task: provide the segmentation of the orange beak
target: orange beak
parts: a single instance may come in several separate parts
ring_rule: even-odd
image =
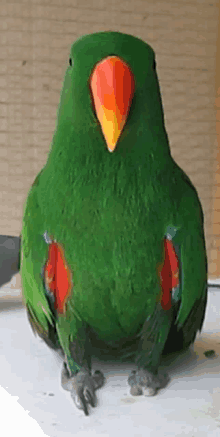
[[[90,78],[90,83],[94,105],[97,117],[101,125],[102,131],[109,151],[113,152],[116,146],[119,137],[125,124],[131,104],[134,93],[135,84],[133,74],[127,64],[122,60],[115,56],[109,56],[97,64]]]

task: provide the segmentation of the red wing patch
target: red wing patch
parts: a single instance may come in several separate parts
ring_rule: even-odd
[[[60,244],[53,242],[49,245],[49,250],[48,259],[44,270],[45,282],[48,289],[54,294],[55,300],[55,308],[62,314],[65,310],[65,302],[71,291],[72,285],[71,276],[71,272],[66,262],[64,255],[64,251]]]
[[[164,238],[164,261],[162,266],[159,270],[161,285],[162,288],[161,305],[164,310],[169,310],[171,307],[171,297],[172,290],[179,285],[179,261],[173,244],[171,240]]]

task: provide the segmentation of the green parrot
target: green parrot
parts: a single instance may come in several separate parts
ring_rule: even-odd
[[[34,181],[26,200],[21,237],[21,269],[23,296],[32,328],[46,343],[63,357],[61,385],[70,392],[77,407],[89,415],[89,408],[97,405],[96,390],[104,384],[104,374],[98,370],[92,373],[91,359],[95,354],[105,359],[117,357],[124,361],[133,358],[136,368],[128,378],[131,395],[155,394],[168,383],[169,377],[158,370],[162,355],[188,348],[202,326],[207,300],[207,263],[203,223],[203,213],[197,192],[190,180],[172,158],[166,132],[153,48],[138,38],[118,32],[101,32],[81,37],[73,44],[59,104],[56,128],[47,162]]]

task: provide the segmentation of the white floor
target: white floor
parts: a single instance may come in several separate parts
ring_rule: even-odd
[[[0,401],[1,421],[0,430],[2,436],[37,436],[61,437],[104,436],[115,437],[124,435],[128,437],[161,437],[165,436],[220,437],[220,289],[210,288],[206,316],[202,332],[198,337],[192,349],[173,360],[172,358],[163,362],[163,366],[171,377],[170,384],[155,397],[131,397],[127,380],[131,370],[135,368],[132,363],[125,364],[94,361],[93,369],[103,369],[106,379],[106,385],[97,391],[98,406],[90,411],[88,418],[74,406],[69,393],[64,391],[60,386],[61,363],[40,339],[34,336],[27,321],[25,311],[18,302],[14,304],[0,301]],[[205,356],[204,351],[215,349],[216,357],[209,358]]]

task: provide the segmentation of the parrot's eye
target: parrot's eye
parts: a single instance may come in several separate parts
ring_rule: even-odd
[[[69,58],[69,65],[72,66],[72,60],[73,59]]]

